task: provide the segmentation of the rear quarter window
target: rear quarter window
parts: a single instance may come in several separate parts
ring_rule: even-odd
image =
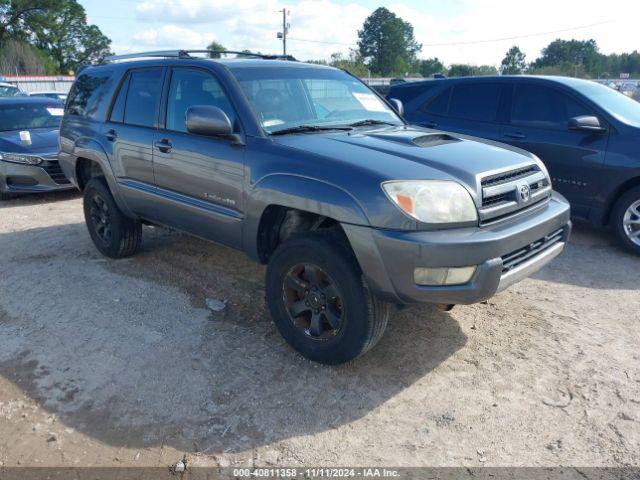
[[[95,119],[99,117],[100,113],[104,111],[113,82],[113,71],[99,71],[92,73],[88,72],[79,75],[73,85],[66,103],[65,112],[66,115],[85,117]]]

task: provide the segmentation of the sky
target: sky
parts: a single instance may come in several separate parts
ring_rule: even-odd
[[[367,16],[380,6],[386,7],[413,25],[416,39],[423,45],[419,58],[437,57],[447,65],[458,63],[498,65],[511,45],[518,45],[531,62],[538,56],[542,48],[555,39],[595,39],[603,53],[640,51],[638,23],[640,16],[640,0],[621,0],[609,5],[600,0],[501,0],[411,0],[388,2],[377,2],[366,0],[265,0],[78,0],[86,9],[89,21],[99,26],[104,33],[112,39],[112,50],[118,54],[151,50],[204,48],[214,39],[230,50],[249,50],[267,53],[282,53],[282,42],[275,37],[281,31],[282,15],[278,10],[287,8],[290,27],[288,35],[288,52],[300,60],[327,59],[336,51],[345,54],[357,45],[357,33]]]

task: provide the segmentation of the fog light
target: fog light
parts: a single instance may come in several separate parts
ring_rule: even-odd
[[[466,283],[472,278],[476,270],[476,266],[470,266],[466,267],[451,267],[429,268],[423,267],[414,269],[414,282],[418,285],[432,286],[447,285],[458,285]]]

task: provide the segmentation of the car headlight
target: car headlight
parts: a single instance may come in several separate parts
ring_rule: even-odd
[[[390,181],[382,184],[383,189],[389,198],[405,213],[418,221],[426,223],[457,223],[477,221],[477,210],[469,192],[459,183],[452,181],[435,181],[420,180],[418,181]]]
[[[31,165],[37,165],[44,161],[40,157],[32,155],[17,154],[11,153],[0,153],[0,159],[8,162]]]

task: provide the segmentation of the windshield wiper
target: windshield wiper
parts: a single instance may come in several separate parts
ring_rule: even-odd
[[[351,127],[337,126],[331,126],[309,125],[299,125],[297,126],[291,127],[278,130],[271,132],[270,135],[281,135],[295,133],[304,133],[321,131],[340,130],[351,130]]]
[[[372,119],[366,119],[359,121],[355,122],[348,125],[350,127],[355,127],[373,125],[389,125],[394,126],[399,124],[387,121]]]

